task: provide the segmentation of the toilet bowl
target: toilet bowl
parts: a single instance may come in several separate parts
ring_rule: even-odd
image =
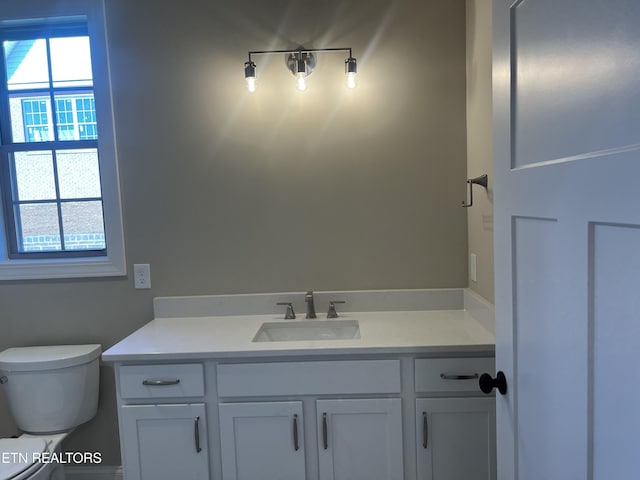
[[[98,393],[100,344],[10,348],[0,353],[0,381],[8,401],[10,411],[19,429],[25,433],[19,437],[0,439],[0,480],[64,480],[64,462],[60,453],[62,440],[77,426],[92,419],[97,411]]]
[[[48,461],[47,454],[60,451],[61,442],[69,434],[61,433],[62,434],[35,436],[24,434],[18,438],[0,439],[0,479],[5,480],[64,480],[64,469],[62,464]]]

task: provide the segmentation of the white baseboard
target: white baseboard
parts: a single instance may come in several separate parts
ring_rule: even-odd
[[[121,466],[65,466],[65,474],[66,480],[124,480],[123,471]]]

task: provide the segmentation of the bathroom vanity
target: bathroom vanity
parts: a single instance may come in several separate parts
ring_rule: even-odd
[[[102,354],[104,360],[115,364],[122,457],[126,480],[174,479],[265,479],[318,480],[341,479],[419,480],[495,479],[495,397],[480,393],[477,376],[494,370],[494,338],[487,320],[491,309],[461,290],[397,292],[406,297],[385,299],[386,310],[377,310],[380,298],[368,299],[366,292],[316,293],[316,303],[319,307],[333,297],[360,311],[339,312],[339,318],[328,320],[318,311],[318,320],[305,320],[302,315],[285,322],[276,303],[297,300],[294,294],[156,299],[154,320]],[[228,315],[233,310],[245,311],[239,315]],[[256,313],[267,308],[277,313]]]

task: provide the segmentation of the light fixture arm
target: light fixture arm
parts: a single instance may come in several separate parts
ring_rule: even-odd
[[[252,63],[252,56],[255,55],[282,54],[297,54],[312,53],[321,52],[344,51],[349,51],[349,57],[352,58],[352,48],[348,47],[326,48],[316,48],[308,49],[300,47],[296,49],[265,50],[259,51],[248,51],[248,60]]]

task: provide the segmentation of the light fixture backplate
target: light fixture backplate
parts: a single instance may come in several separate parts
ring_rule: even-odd
[[[297,69],[297,61],[301,59],[306,62],[307,68],[307,72],[305,76],[308,76],[312,72],[315,67],[316,63],[316,55],[312,52],[308,52],[303,49],[299,49],[299,51],[293,52],[285,56],[285,60],[287,67],[293,75],[296,75]]]

